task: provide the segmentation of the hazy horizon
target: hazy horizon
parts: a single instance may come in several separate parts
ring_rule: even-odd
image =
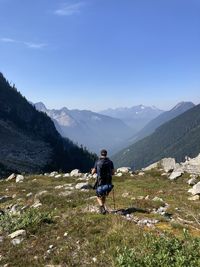
[[[130,107],[142,104],[146,106],[154,106],[163,110],[168,110],[181,101],[191,101],[196,104],[200,103],[199,89],[200,85],[200,36],[199,32],[200,18],[200,2],[196,0],[157,0],[153,1],[145,0],[135,1],[129,0],[125,1],[85,0],[60,0],[56,1],[50,0],[36,1],[14,0],[0,0],[0,70],[8,80],[15,84],[18,90],[29,100],[33,102],[44,102],[50,109],[54,108],[58,109],[65,106],[70,109],[85,109],[95,111],[99,111],[109,108]]]

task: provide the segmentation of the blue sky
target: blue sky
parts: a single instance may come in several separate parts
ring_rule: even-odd
[[[70,108],[89,109],[97,111],[109,107],[133,106],[138,104],[153,105],[163,109],[169,109],[178,102],[190,100],[197,104],[200,100],[200,0],[84,0],[77,1],[71,0],[0,0],[0,69],[9,81],[15,83],[18,90],[30,100],[34,102],[43,101],[49,108],[59,108],[63,106]]]

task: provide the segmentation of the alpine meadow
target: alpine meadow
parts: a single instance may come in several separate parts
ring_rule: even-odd
[[[0,266],[5,267],[166,267],[200,267],[200,74],[200,4],[198,0],[117,0],[46,0],[40,1],[0,0]]]

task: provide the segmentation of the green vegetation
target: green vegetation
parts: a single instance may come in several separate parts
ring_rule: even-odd
[[[178,162],[183,161],[186,155],[192,157],[197,156],[200,150],[200,109],[200,105],[198,105],[193,108],[187,111],[179,116],[168,122],[159,127],[153,134],[141,140],[116,154],[113,158],[116,166],[129,166],[135,169],[139,169],[166,157],[174,157]]]
[[[146,234],[143,242],[142,247],[133,248],[133,249],[125,247],[126,248],[120,248],[117,250],[116,261],[116,266],[121,267],[158,267],[189,267],[200,266],[200,238],[193,238],[185,233],[187,232],[184,230],[184,238],[180,239],[170,235],[156,236],[152,234]]]
[[[30,209],[24,212],[20,215],[19,214],[15,215],[6,214],[1,216],[0,217],[0,230],[3,231],[7,231],[5,232],[11,233],[17,230],[21,229],[25,229],[29,231],[30,233],[34,233],[38,230],[37,229],[41,227],[43,223],[47,223],[48,224],[53,223],[52,214],[48,212],[41,212],[35,209],[31,208]]]
[[[160,171],[147,171],[144,176],[134,175],[135,176],[125,175],[121,177],[114,177],[116,210],[130,209],[130,215],[139,219],[155,219],[159,221],[153,227],[141,226],[121,215],[111,213],[104,216],[94,211],[97,207],[96,199],[92,198],[96,193],[92,190],[85,191],[66,189],[70,186],[74,187],[79,181],[75,178],[56,178],[45,176],[27,176],[23,182],[18,184],[12,181],[0,183],[0,195],[14,196],[14,198],[1,204],[1,209],[6,213],[0,216],[0,235],[4,238],[0,245],[0,265],[35,267],[50,265],[70,266],[91,266],[132,267],[136,266],[153,267],[182,266],[186,267],[199,266],[200,246],[200,210],[199,201],[189,201],[187,191],[189,187],[186,182],[189,176],[186,174],[176,181],[172,182],[161,176]],[[8,234],[17,229],[26,229],[27,235],[19,245],[12,244]],[[164,205],[169,204],[166,212],[170,214],[173,220],[152,211]],[[106,205],[109,210],[113,210],[113,196],[111,192]],[[14,215],[8,212],[15,203],[18,214]],[[38,200],[42,205],[35,209],[30,207]],[[153,201],[154,197],[158,197],[164,201]],[[31,197],[26,195],[32,191]],[[88,182],[93,185],[94,180]],[[70,194],[62,195],[68,191]]]

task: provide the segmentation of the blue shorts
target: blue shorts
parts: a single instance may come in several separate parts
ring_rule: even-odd
[[[110,193],[114,186],[111,184],[106,184],[104,185],[98,186],[96,190],[96,193],[98,197],[106,196]]]

